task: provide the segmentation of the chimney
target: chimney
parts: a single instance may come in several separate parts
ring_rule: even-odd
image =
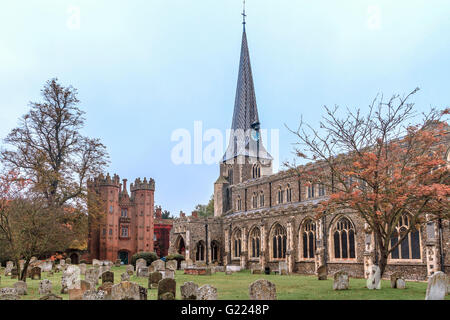
[[[155,215],[157,219],[161,219],[162,217],[162,211],[161,206],[157,207],[156,208]]]
[[[127,179],[123,179],[123,191],[121,192],[127,193]]]

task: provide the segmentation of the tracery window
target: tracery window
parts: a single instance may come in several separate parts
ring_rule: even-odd
[[[316,223],[311,219],[307,219],[303,224],[301,231],[301,236],[302,254],[301,256],[305,259],[313,259],[315,255],[316,235]]]
[[[272,258],[275,259],[282,259],[286,258],[287,233],[285,228],[278,224],[273,228],[271,239],[272,237]]]
[[[321,196],[325,196],[325,188],[324,184],[319,184],[318,187],[318,194],[319,198]]]
[[[260,207],[263,207],[264,205],[264,194],[262,190],[260,193],[259,199]]]
[[[242,209],[242,205],[240,196],[238,196],[236,202],[236,210],[240,211]]]
[[[292,200],[292,190],[289,184],[288,183],[286,190],[286,202],[291,202]]]
[[[255,178],[259,178],[261,175],[261,169],[259,164],[254,164],[252,168],[252,177]]]
[[[310,184],[308,187],[308,198],[314,198],[315,196],[315,186],[314,184]]]
[[[260,244],[261,238],[260,229],[256,227],[254,228],[253,228],[250,234],[249,244],[250,246],[249,250],[252,258],[259,258],[260,254]]]
[[[252,198],[252,208],[256,208],[258,207],[258,203],[257,202],[258,198],[256,192],[254,192]]]
[[[280,185],[278,192],[278,203],[281,204],[283,203],[284,199],[284,189],[283,191]]]
[[[205,246],[203,242],[204,241],[199,241],[196,246],[196,261],[204,261],[205,259]]]
[[[391,259],[421,259],[420,240],[420,232],[414,227],[409,233],[397,247],[391,253]],[[410,226],[411,221],[407,215],[403,215],[400,219],[391,238],[391,247],[397,244],[400,239]]]
[[[334,226],[333,231],[333,237],[334,259],[352,259],[356,258],[355,243],[355,231],[352,223],[347,218],[343,217],[338,220]]]
[[[238,229],[234,232],[232,240],[233,244],[233,250],[232,250],[234,259],[235,258],[239,258],[241,255],[242,236],[241,230],[239,229]]]

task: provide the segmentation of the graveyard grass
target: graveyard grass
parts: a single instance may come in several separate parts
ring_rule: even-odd
[[[191,280],[199,285],[210,284],[218,289],[218,298],[222,300],[248,300],[248,285],[257,279],[266,279],[276,284],[278,300],[404,300],[424,300],[427,286],[426,282],[407,281],[407,288],[403,290],[390,288],[390,280],[382,280],[382,290],[368,290],[365,286],[367,280],[350,278],[349,290],[336,291],[332,290],[333,280],[329,275],[328,280],[317,280],[317,276],[296,275],[282,276],[273,274],[269,275],[253,275],[247,270],[227,275],[221,271],[210,276],[186,275],[180,269],[175,276],[177,287],[176,299],[181,299],[180,286]],[[66,301],[69,294],[60,294],[62,273],[57,273],[49,277],[47,273],[43,271],[41,279],[49,279],[53,285],[53,293],[62,296]],[[24,300],[40,299],[38,290],[40,280],[32,280],[27,278],[28,294],[20,298]],[[126,271],[126,266],[110,268],[114,273],[115,283],[120,283],[120,275]],[[12,287],[17,280],[5,277],[2,272],[0,287]],[[137,283],[146,288],[148,287],[148,278],[139,278],[133,275],[130,280]],[[156,300],[157,289],[148,289],[148,300]],[[450,296],[446,295],[446,300],[450,300]]]

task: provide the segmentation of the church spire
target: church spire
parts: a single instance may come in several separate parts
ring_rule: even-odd
[[[233,133],[237,130],[242,130],[246,133],[250,133],[253,128],[259,131],[259,119],[256,101],[255,91],[250,60],[250,56],[249,51],[245,26],[246,24],[245,2],[244,0],[243,21],[243,30],[241,48],[239,71],[237,85],[234,109],[231,129]],[[232,133],[227,151],[223,159],[225,161],[240,155],[249,155],[249,141],[247,136],[243,146],[236,146],[236,137]],[[260,158],[272,159],[271,157],[264,148],[260,139],[257,153]]]

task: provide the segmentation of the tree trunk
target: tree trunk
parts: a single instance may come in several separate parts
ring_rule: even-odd
[[[18,279],[23,281],[26,282],[28,266],[29,266],[30,259],[26,259],[24,265],[23,271],[21,272],[19,271],[20,278]]]

